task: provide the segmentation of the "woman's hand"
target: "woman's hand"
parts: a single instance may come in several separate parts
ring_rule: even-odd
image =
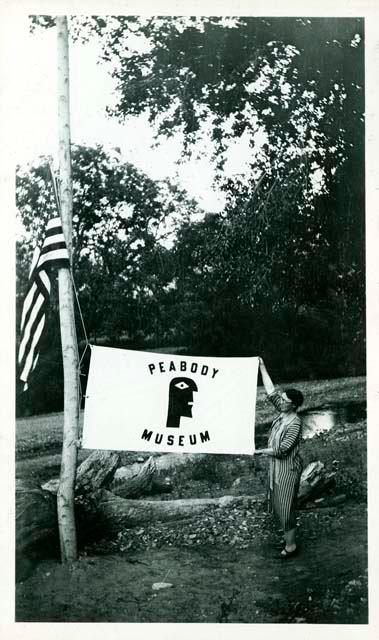
[[[273,455],[273,450],[270,448],[264,448],[266,449],[255,450],[255,452],[253,453],[260,455]]]

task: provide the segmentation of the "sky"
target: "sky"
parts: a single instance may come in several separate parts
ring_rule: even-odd
[[[145,115],[129,117],[125,123],[120,123],[114,118],[108,117],[105,112],[106,106],[111,106],[115,100],[115,83],[104,67],[98,64],[99,45],[95,39],[86,44],[70,43],[70,80],[71,138],[73,143],[93,146],[99,143],[106,148],[119,147],[122,160],[133,164],[154,179],[178,178],[181,186],[207,211],[220,211],[224,205],[224,195],[215,189],[212,183],[214,176],[210,155],[211,149],[201,144],[202,158],[197,157],[200,147],[190,161],[183,161],[179,136],[175,136],[154,147],[153,130]],[[19,26],[18,38],[22,45],[22,53],[15,62],[19,79],[18,88],[19,97],[16,103],[14,116],[17,122],[14,153],[16,162],[22,164],[35,160],[40,155],[48,154],[57,157],[57,74],[56,29],[39,29],[30,35],[26,19]],[[251,154],[247,139],[232,144],[225,172],[230,174],[241,173]]]

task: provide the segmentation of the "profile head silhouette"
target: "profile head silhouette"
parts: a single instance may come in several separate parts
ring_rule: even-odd
[[[182,416],[192,418],[193,393],[198,391],[196,383],[192,379],[185,377],[176,377],[171,380],[169,388],[169,399],[167,420],[166,427],[178,428],[180,424],[180,419]]]

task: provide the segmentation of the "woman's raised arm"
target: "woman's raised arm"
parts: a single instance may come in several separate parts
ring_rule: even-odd
[[[268,396],[272,394],[275,390],[275,387],[268,373],[263,360],[260,356],[259,359],[259,364],[262,380],[266,393]]]

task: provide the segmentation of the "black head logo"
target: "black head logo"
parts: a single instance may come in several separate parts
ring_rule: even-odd
[[[180,419],[182,416],[192,418],[193,393],[198,391],[196,383],[192,379],[185,377],[177,377],[171,380],[169,388],[169,401],[166,427],[178,428],[180,424]]]

